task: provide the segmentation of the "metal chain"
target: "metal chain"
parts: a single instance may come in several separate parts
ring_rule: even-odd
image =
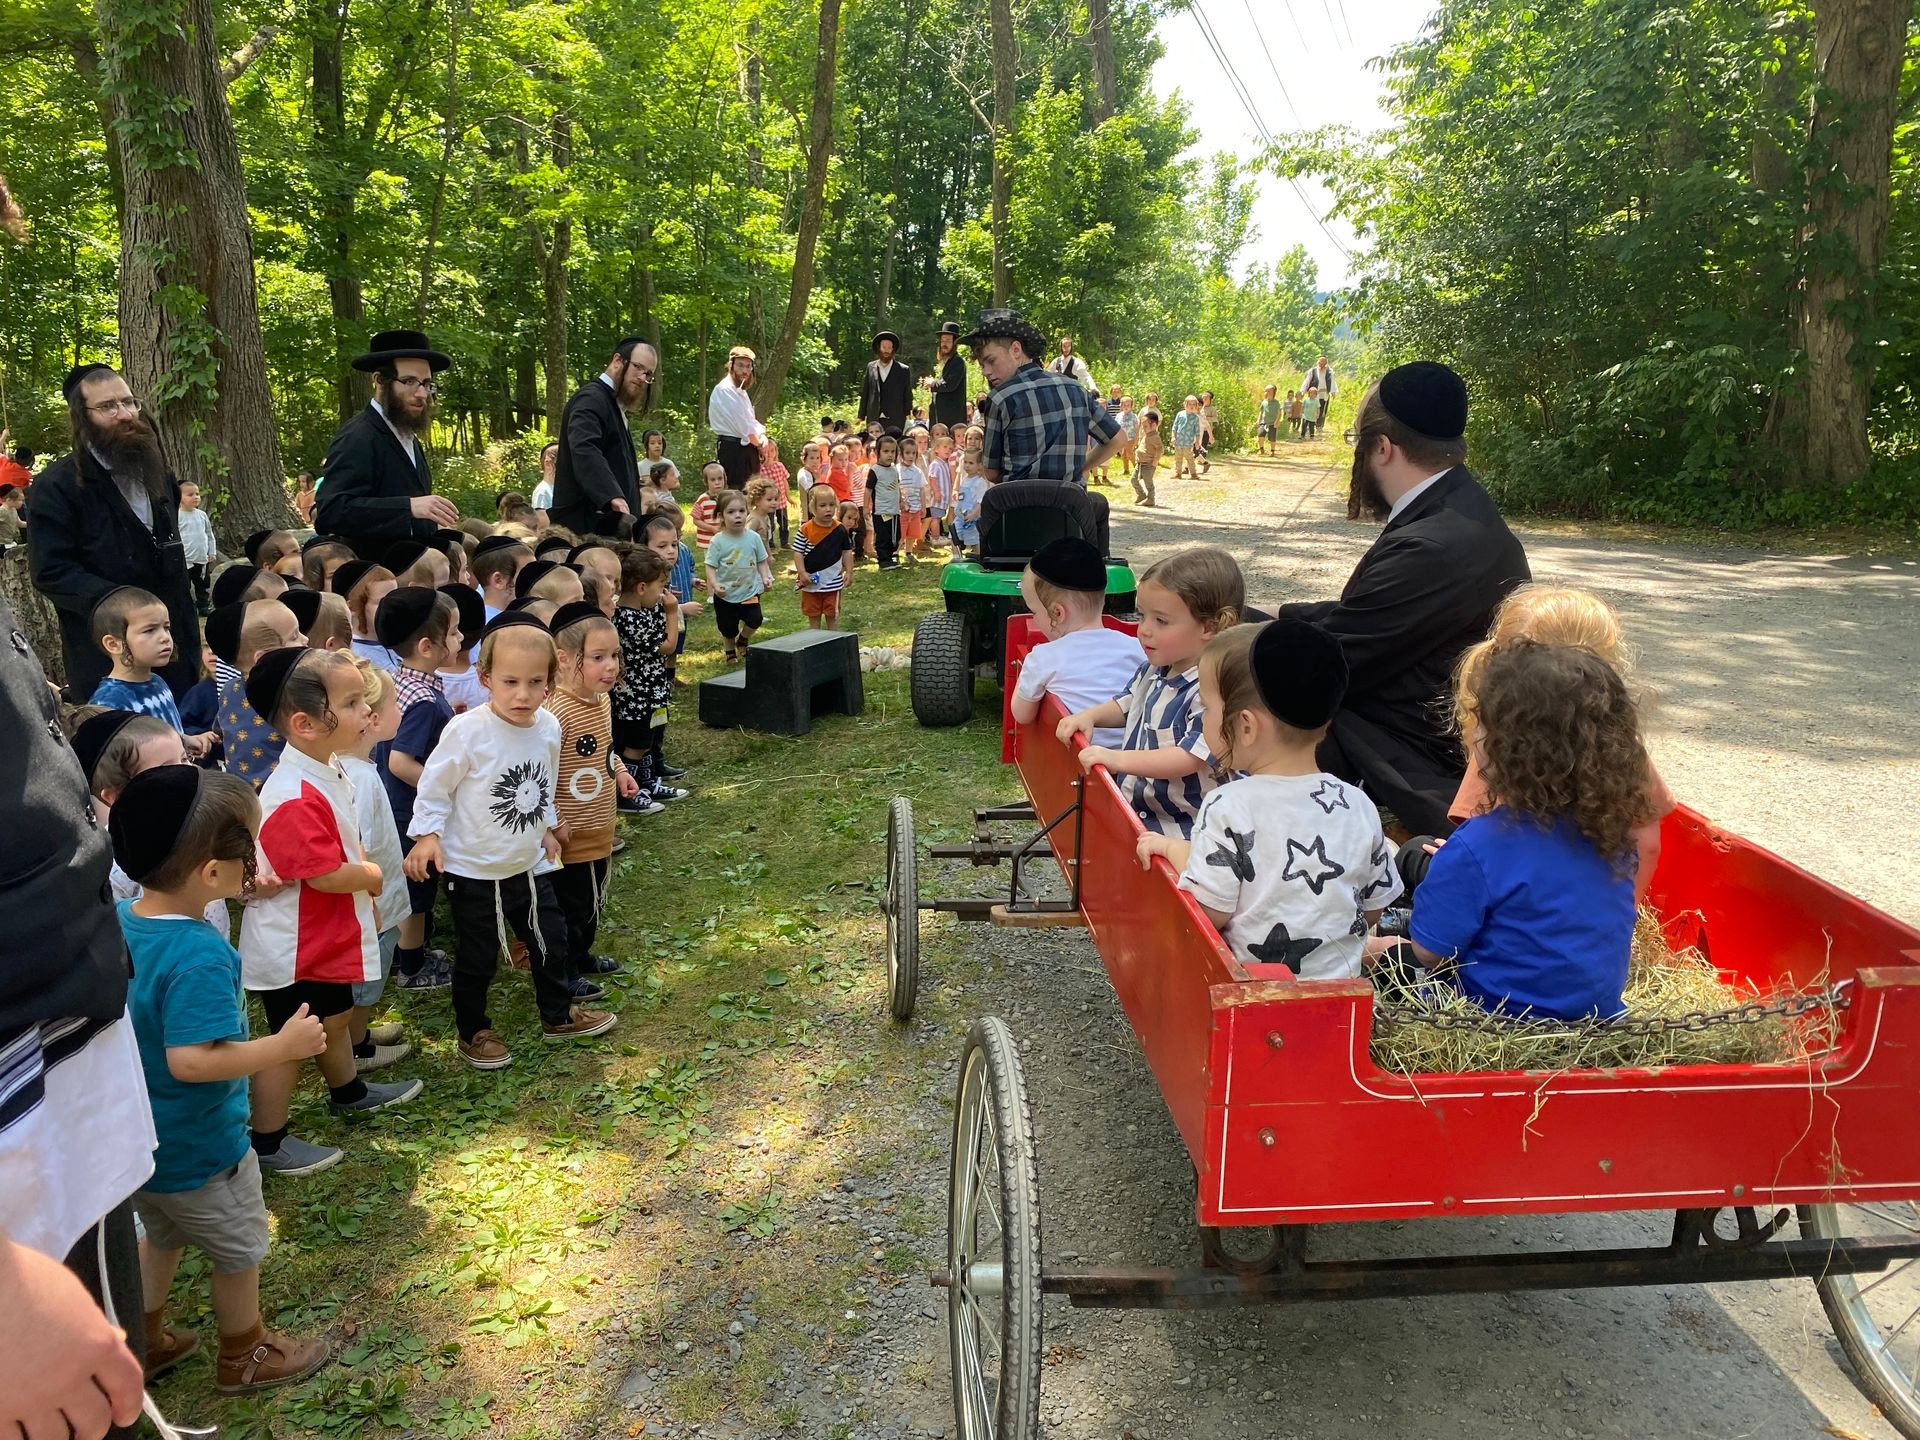
[[[1597,1019],[1564,1020],[1508,1015],[1492,1010],[1461,1016],[1424,1007],[1397,1004],[1378,994],[1372,1010],[1376,1023],[1425,1025],[1435,1029],[1492,1033],[1588,1031],[1612,1035],[1655,1036],[1676,1033],[1699,1033],[1718,1028],[1758,1023],[1774,1017],[1796,1019],[1814,1012],[1829,1013],[1846,1010],[1851,1006],[1853,981],[1845,979],[1819,992],[1793,994],[1771,1003],[1752,1002],[1729,1010],[1713,1012],[1692,1011],[1670,1016],[1623,1017],[1612,1021]]]

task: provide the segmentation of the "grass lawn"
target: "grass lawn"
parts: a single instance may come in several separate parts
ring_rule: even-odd
[[[299,1135],[347,1146],[347,1160],[312,1179],[267,1182],[275,1236],[263,1283],[269,1327],[341,1336],[343,1358],[303,1385],[228,1404],[212,1396],[206,1265],[192,1252],[174,1289],[172,1318],[202,1331],[204,1351],[156,1387],[161,1406],[179,1422],[218,1421],[228,1437],[332,1435],[582,1436],[640,1432],[649,1408],[615,1407],[615,1391],[632,1364],[661,1366],[656,1411],[693,1423],[731,1409],[765,1424],[767,1379],[818,1363],[861,1332],[862,1291],[883,1278],[931,1269],[944,1243],[939,1215],[907,1216],[919,1248],[870,1246],[856,1217],[823,1214],[815,1200],[847,1176],[883,1174],[890,1153],[945,1153],[944,1132],[888,1134],[866,1095],[945,1088],[938,1069],[961,1011],[952,987],[972,973],[953,927],[930,927],[919,1039],[884,1019],[882,890],[886,801],[911,795],[926,839],[963,835],[974,804],[1017,796],[1017,781],[998,764],[996,692],[980,686],[981,713],[964,730],[928,731],[912,721],[906,670],[868,674],[863,717],[826,719],[799,740],[700,727],[690,689],[669,724],[668,756],[689,767],[693,797],[654,817],[627,819],[601,945],[629,966],[611,997],[621,1024],[601,1040],[570,1047],[542,1043],[526,976],[503,968],[495,989],[495,1024],[516,1055],[511,1069],[483,1075],[459,1065],[446,994],[397,1000],[418,1053],[380,1078],[420,1075],[427,1089],[411,1106],[350,1127],[328,1117],[319,1085],[308,1079],[292,1122]],[[907,646],[917,616],[940,605],[937,563],[883,575],[860,571],[842,618],[867,644]],[[694,683],[719,668],[718,634],[702,615],[681,672]],[[769,636],[802,624],[789,583],[769,601]],[[736,1336],[727,1327],[744,1303],[757,1321]]]

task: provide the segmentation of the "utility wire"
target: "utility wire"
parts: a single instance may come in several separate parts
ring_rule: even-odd
[[[1256,132],[1270,148],[1279,149],[1279,143],[1261,116],[1249,89],[1238,74],[1211,23],[1207,18],[1199,0],[1193,0],[1192,13],[1206,43],[1232,86]],[[1295,176],[1284,176],[1303,206],[1327,239],[1346,258],[1351,259],[1351,253],[1329,228]]]
[[[1283,100],[1297,125],[1305,125],[1289,94],[1270,50],[1251,4],[1251,0],[1243,0],[1243,4],[1261,49],[1267,60]]]

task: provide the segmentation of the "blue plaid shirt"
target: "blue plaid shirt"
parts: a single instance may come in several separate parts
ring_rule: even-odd
[[[993,392],[985,432],[983,467],[999,472],[999,482],[1033,479],[1079,481],[1083,475],[1089,439],[1104,443],[1118,433],[1119,425],[1102,401],[1073,376],[1051,374],[1031,360]]]
[[[1127,727],[1121,749],[1149,751],[1178,747],[1206,763],[1198,772],[1170,780],[1128,774],[1114,776],[1123,797],[1150,830],[1189,837],[1202,800],[1216,786],[1210,750],[1204,738],[1198,664],[1181,673],[1146,663],[1140,667],[1127,691],[1118,696]]]

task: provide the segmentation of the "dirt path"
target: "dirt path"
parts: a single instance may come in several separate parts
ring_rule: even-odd
[[[1537,1437],[1893,1436],[1844,1371],[1811,1284],[1800,1283],[1478,1297],[1191,1315],[1082,1312],[1049,1303],[1043,1414],[1052,1437],[1272,1437],[1532,1440]],[[1885,857],[1920,786],[1920,716],[1912,688],[1920,667],[1920,566],[1614,542],[1531,528],[1523,533],[1536,575],[1591,586],[1615,602],[1641,652],[1641,674],[1664,698],[1652,724],[1657,758],[1677,793],[1710,815],[1909,920],[1920,921],[1920,889]],[[1023,1043],[1038,1124],[1046,1253],[1057,1261],[1188,1264],[1194,1258],[1188,1162],[1086,939],[975,930],[972,943],[990,965],[985,985]],[[1214,468],[1224,485],[1163,487],[1160,512],[1116,506],[1114,543],[1139,565],[1187,544],[1223,542],[1243,557],[1256,595],[1305,598],[1335,593],[1374,532],[1344,520],[1344,475],[1303,463]],[[1664,1240],[1665,1217],[1629,1214],[1370,1226],[1315,1234],[1315,1256],[1655,1244]],[[937,1364],[927,1383],[939,1400],[945,1365]]]

